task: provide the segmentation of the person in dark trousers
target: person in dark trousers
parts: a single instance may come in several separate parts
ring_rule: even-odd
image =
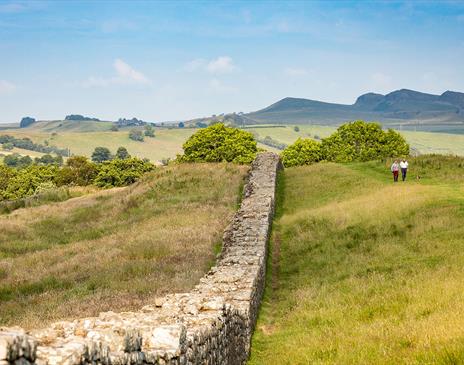
[[[402,159],[401,163],[400,161],[400,165],[402,176],[402,181],[405,181],[408,167],[408,162],[404,159]]]
[[[393,174],[394,182],[398,182],[399,169],[399,165],[397,160],[395,160],[393,164],[391,166],[391,171]]]

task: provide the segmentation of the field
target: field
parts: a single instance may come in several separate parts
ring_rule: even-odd
[[[131,128],[125,128],[115,132],[109,130],[111,126],[111,122],[85,122],[51,121],[49,122],[39,122],[27,128],[21,129],[11,129],[0,131],[0,134],[8,134],[20,138],[26,137],[31,138],[34,142],[43,144],[46,140],[49,144],[62,148],[69,148],[71,153],[75,155],[84,155],[90,157],[95,147],[101,146],[109,148],[114,154],[119,146],[125,146],[130,154],[141,158],[147,158],[154,162],[169,158],[175,158],[177,154],[182,153],[182,145],[197,129],[189,128],[181,129],[155,128],[155,138],[145,137],[144,142],[139,142],[129,139],[128,135]],[[403,131],[402,133],[413,148],[420,153],[436,153],[464,155],[464,134],[450,134],[426,132]],[[268,136],[280,143],[291,144],[298,138],[325,138],[335,131],[335,127],[331,126],[309,125],[298,125],[299,131],[294,130],[294,126],[262,125],[247,126],[246,130],[254,133],[262,139]],[[277,149],[259,143],[258,147],[279,153]],[[28,154],[34,157],[37,153],[20,150],[19,154]]]
[[[448,157],[424,157],[411,160],[410,180],[393,184],[387,163],[376,162],[344,165],[323,163],[306,167],[288,168],[279,177],[277,209],[272,236],[266,291],[253,341],[251,364],[464,364],[464,235],[464,159]]]
[[[159,169],[129,187],[97,192],[63,202],[18,210],[8,215],[0,215],[0,325],[18,325],[28,328],[43,326],[54,320],[94,315],[106,310],[117,311],[135,309],[149,303],[157,296],[170,292],[181,292],[191,289],[213,262],[220,246],[223,230],[235,210],[247,168],[228,164],[187,164]]]

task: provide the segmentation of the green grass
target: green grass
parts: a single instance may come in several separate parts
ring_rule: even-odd
[[[160,295],[170,292],[181,292],[191,289],[212,264],[219,248],[223,231],[235,209],[247,167],[228,164],[185,164],[160,169],[147,175],[139,182],[126,188],[111,189],[57,203],[30,208],[19,209],[8,215],[0,215],[0,325],[20,325],[27,328],[44,326],[50,321],[96,315],[101,311],[110,310],[116,311],[138,309]]]
[[[277,209],[272,236],[266,291],[252,345],[250,364],[457,364],[464,363],[464,235],[464,174],[463,159],[435,156],[426,156],[411,160],[410,180],[393,184],[387,163],[376,162],[344,165],[327,163],[287,169],[279,176]],[[423,175],[419,181],[413,178],[419,172]]]

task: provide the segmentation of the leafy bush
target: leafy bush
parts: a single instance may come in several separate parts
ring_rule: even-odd
[[[54,182],[57,173],[58,167],[54,166],[44,166],[32,165],[25,168],[18,170],[8,182],[8,185],[2,194],[4,199],[8,199],[9,200],[21,198],[28,196],[33,195],[38,187],[42,184],[48,182]]]
[[[395,156],[403,156],[409,154],[409,146],[401,135],[393,130],[383,131],[379,123],[368,123],[361,121],[355,121],[341,126],[330,137],[323,139],[321,147],[323,158],[329,161],[341,162],[358,161],[366,161]]]
[[[179,160],[183,162],[220,162],[224,161],[245,164],[251,163],[255,157],[258,150],[256,141],[251,133],[234,128],[226,127],[223,123],[218,123],[198,131],[189,138],[183,145],[184,152],[184,156],[179,156]]]
[[[3,161],[5,165],[12,167],[23,167],[31,165],[33,161],[32,160],[30,156],[21,156],[20,154],[14,153],[13,154],[5,156]]]
[[[319,161],[322,159],[321,144],[311,139],[304,139],[298,138],[295,143],[287,147],[281,154],[283,163],[285,167],[308,165]]]
[[[294,126],[294,130],[295,132],[299,132],[300,130],[299,126]]]
[[[130,158],[130,154],[128,152],[126,148],[121,146],[121,147],[118,148],[115,157],[118,159],[125,159]]]
[[[139,141],[142,142],[144,141],[144,137],[142,131],[133,129],[129,133],[129,138],[135,141]]]
[[[138,179],[145,173],[154,169],[154,165],[149,162],[144,161],[137,158],[130,158],[126,159],[117,159],[105,162],[99,165],[99,171],[94,181],[94,185],[105,188],[124,186],[134,183]]]
[[[145,128],[144,135],[148,137],[155,137],[154,128],[150,125],[146,125]]]

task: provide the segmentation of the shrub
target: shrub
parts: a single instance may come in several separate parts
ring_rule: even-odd
[[[130,158],[126,159],[117,159],[102,163],[99,167],[99,171],[94,181],[94,185],[105,188],[124,186],[134,183],[137,180],[145,173],[154,169],[154,165],[149,162],[144,161],[137,158]]]
[[[21,198],[28,196],[33,195],[38,187],[43,183],[50,182],[54,182],[57,173],[58,167],[54,166],[46,166],[32,165],[19,170],[18,170],[16,174],[11,178],[4,193],[4,198],[9,200]]]
[[[322,158],[321,148],[321,144],[311,139],[304,139],[298,138],[295,143],[287,147],[281,154],[283,163],[285,167],[308,165],[320,161]]]
[[[255,157],[258,150],[256,141],[251,133],[234,128],[226,127],[223,123],[218,123],[198,131],[189,138],[183,145],[184,155],[179,157],[179,160],[183,162],[220,162],[224,161],[245,164],[251,163]]]
[[[355,121],[341,126],[330,137],[323,139],[321,147],[324,159],[337,162],[362,161],[366,161],[394,156],[401,156],[409,154],[409,146],[401,135],[393,130],[383,131],[379,123],[368,123],[361,121]]]
[[[148,137],[155,137],[154,128],[150,125],[146,125],[145,128],[144,135]]]
[[[129,138],[135,141],[139,141],[142,142],[144,141],[144,137],[142,131],[133,129],[129,133]]]
[[[126,148],[121,146],[121,147],[118,148],[115,157],[118,159],[125,159],[130,158],[130,154],[128,152]]]
[[[294,130],[295,132],[299,132],[300,130],[299,126],[294,126]]]

